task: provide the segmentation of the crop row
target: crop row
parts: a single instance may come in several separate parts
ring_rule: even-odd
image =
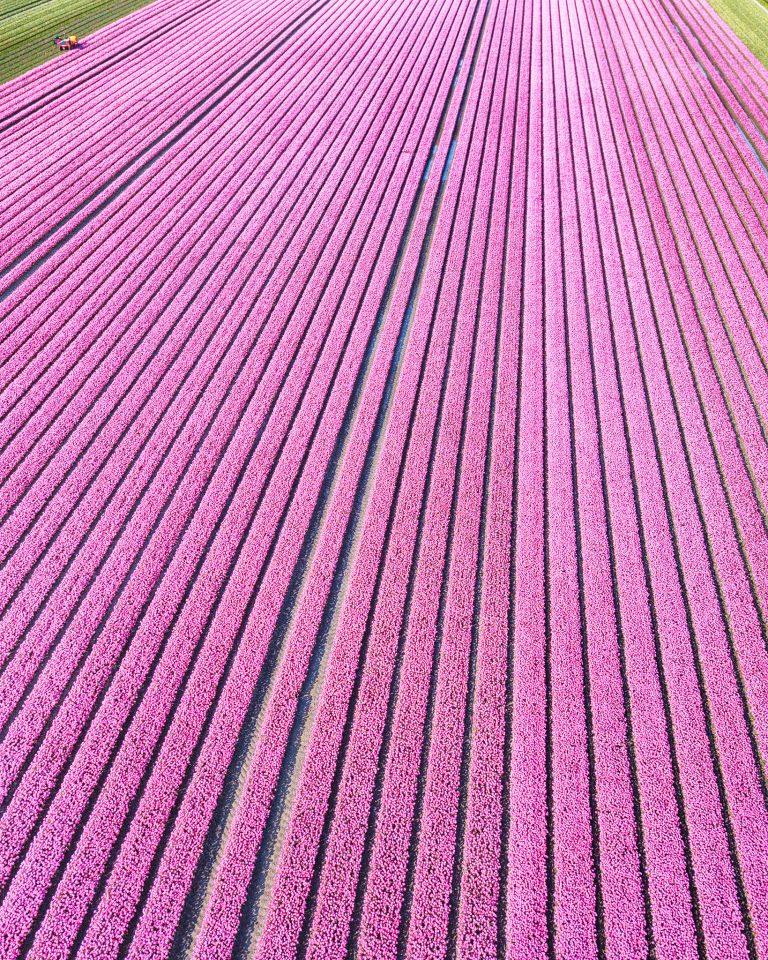
[[[0,957],[388,958],[761,956],[768,953],[768,306],[767,75],[701,0],[395,0],[273,0],[241,6],[223,0],[158,0],[65,57],[1,89],[0,250]],[[44,121],[82,104],[70,138],[49,138]]]

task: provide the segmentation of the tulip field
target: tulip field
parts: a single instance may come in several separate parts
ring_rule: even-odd
[[[768,926],[768,71],[702,0],[157,0],[87,37],[84,45],[0,86],[0,959],[508,960],[767,960]]]

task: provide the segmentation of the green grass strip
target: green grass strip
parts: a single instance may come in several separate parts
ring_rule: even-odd
[[[712,7],[733,30],[736,34],[752,51],[764,65],[768,66],[768,7],[760,0],[709,0]]]

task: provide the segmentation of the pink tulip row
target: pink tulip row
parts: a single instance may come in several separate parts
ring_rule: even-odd
[[[418,489],[423,491],[441,407],[445,412],[444,376],[434,364],[446,365],[453,341],[465,378],[473,311],[467,310],[462,320],[453,320],[455,310],[439,308],[455,300],[466,236],[469,220],[461,214],[471,208],[473,193],[465,194],[463,211],[459,207],[462,182],[478,183],[466,174],[467,151],[474,152],[475,162],[482,151],[482,113],[478,112],[482,71],[492,49],[490,23],[501,23],[489,13],[488,24],[481,36],[482,44],[464,55],[464,73],[459,75],[456,91],[471,80],[467,68],[476,61],[457,143],[433,235],[430,257],[412,320],[414,352],[407,353],[381,460],[370,502],[376,505],[366,516],[353,565],[349,572],[349,588],[331,651],[295,801],[258,952],[266,956],[281,950],[293,951],[305,920],[303,901],[322,836],[324,802],[329,796],[335,756],[341,741],[349,738],[345,770],[354,769],[355,775],[338,784],[334,829],[327,843],[324,875],[330,882],[318,891],[315,919],[308,948],[312,954],[344,955],[343,933],[353,906],[356,878],[350,866],[358,862],[377,759],[386,705],[387,679],[393,668],[418,519]],[[242,900],[247,888],[233,891],[230,870],[240,849],[240,838],[250,819],[246,806],[239,810],[220,868],[220,879],[215,889],[218,911],[232,898]],[[439,171],[450,154],[448,133],[456,123],[450,115],[445,121],[446,142],[439,145],[433,164]],[[365,713],[357,714],[351,733],[343,731],[353,696]],[[261,806],[264,802],[255,764],[248,787]],[[210,939],[201,941],[199,954],[206,957],[219,914],[209,914]],[[414,501],[398,497],[395,517],[392,499],[398,488],[414,492]],[[385,565],[376,597],[370,570]],[[409,446],[404,450],[413,402],[417,404]],[[429,353],[423,361],[424,339],[429,329]],[[382,557],[382,539],[394,548]],[[412,546],[408,549],[397,548],[406,535]],[[362,643],[366,651],[363,663],[356,665]],[[475,15],[475,31],[480,28],[482,8]],[[357,695],[356,671],[363,670]],[[297,628],[305,622],[299,614]],[[439,577],[432,584],[439,590]]]
[[[690,497],[692,490],[687,485],[685,464],[680,460],[680,435],[676,436],[673,429],[668,429],[663,432],[657,427],[657,449],[661,449],[660,463],[663,469],[660,479],[666,487],[667,504],[673,521],[678,525],[677,530],[685,529],[685,550],[681,559],[679,551],[677,555],[676,564],[686,578],[681,584],[688,594],[681,597],[688,606],[688,614],[692,619],[698,617],[706,602],[707,592],[711,598],[710,604],[714,604],[716,599],[713,595],[714,585],[706,576],[709,565],[705,554],[696,564],[690,563],[695,526],[691,527],[691,522],[696,515],[696,507],[692,503],[687,507],[689,519],[683,520],[686,496]],[[650,394],[654,399],[650,407],[651,411],[662,404],[665,394],[662,379],[651,380],[650,378],[660,376],[666,380],[668,372],[675,369],[671,363],[668,353],[664,361],[664,354],[659,355],[658,350],[662,343],[653,341],[653,327],[647,323],[637,325],[638,336],[645,342],[638,348],[642,351],[639,356],[645,369],[643,374],[651,384],[658,383],[658,388],[652,387]],[[719,805],[717,794],[711,794],[713,806],[709,828],[700,832],[701,824],[689,816],[690,837],[694,860],[694,871],[698,872],[718,869],[717,860],[712,856],[713,850],[712,840],[719,834],[722,838],[722,832],[718,824],[718,817],[724,815],[716,813]],[[723,623],[715,605],[705,616],[706,620],[697,621],[693,619],[694,635],[691,639],[699,638],[698,649],[693,648],[694,663],[687,667],[692,683],[696,683],[696,674],[702,675],[701,653],[710,661],[717,649],[712,632],[720,622],[727,631],[728,625]],[[664,240],[657,235],[643,241],[642,256],[646,261],[645,270],[656,268],[653,274],[660,278],[652,288],[654,295],[660,294],[663,288],[664,276],[664,268],[671,271],[675,269],[675,248],[668,246],[664,249],[655,245]],[[694,776],[698,778],[697,786],[688,793],[683,782],[683,794],[686,803],[699,804],[703,798],[701,777],[706,773],[711,761],[706,751],[700,754],[700,764],[688,773],[687,767],[694,758],[693,751],[686,749],[679,752],[678,757],[681,768],[681,777]],[[653,189],[660,182],[646,170],[641,171],[642,180],[637,185],[639,193],[630,194],[631,199],[642,204],[639,210],[647,218],[652,208],[648,204],[653,201]],[[712,909],[718,911],[718,897],[723,891],[719,878],[714,885],[706,883],[697,883],[699,899],[699,908],[702,912],[702,921],[707,923],[706,907],[708,898],[712,896]],[[727,656],[721,662],[717,683],[718,690],[716,695],[711,687],[708,698],[716,705],[722,689],[733,683],[734,675]],[[667,325],[674,324],[675,316],[670,303],[664,304],[662,300],[655,309],[659,324]],[[699,471],[704,469],[711,454],[705,447],[694,448],[695,454],[691,455],[689,446],[689,454]],[[638,137],[636,133],[629,133],[633,143],[643,143],[645,150],[637,152],[641,163],[647,163],[648,157],[654,155],[647,140]],[[743,770],[748,769],[750,764],[748,747],[749,739],[748,732],[744,728],[740,744],[742,751],[747,748],[747,755],[742,754],[740,762]],[[684,704],[688,710],[694,701],[688,693],[681,702],[671,689],[669,695],[673,712]],[[608,108],[614,117],[628,118],[633,115],[626,108],[622,113],[622,106],[631,103],[628,99]],[[727,876],[730,872],[729,853],[721,846],[719,870],[724,872],[719,876]],[[716,937],[715,930],[724,932],[722,916],[717,912],[712,921],[712,926],[704,929]],[[684,406],[686,429],[693,431],[696,424],[695,416],[690,406]],[[667,221],[666,213],[660,211],[655,216],[653,222],[663,233],[668,222],[672,227],[673,221]],[[668,407],[666,412],[655,414],[659,418],[656,423],[674,424],[675,415]],[[754,615],[747,607],[743,607],[738,615],[737,625],[749,623],[749,617]],[[675,301],[680,305],[684,305],[687,292],[681,285],[676,291]],[[700,848],[705,859],[710,862],[707,866],[697,861],[696,846],[700,836],[702,845]],[[729,575],[734,577],[737,583],[741,573],[738,566],[731,566]],[[678,396],[691,389],[689,384],[677,386]],[[666,600],[670,593],[669,587],[670,581],[665,577],[663,581],[666,585],[663,596]],[[709,836],[711,844],[704,855],[704,836]],[[736,702],[732,701],[734,720],[739,712]],[[760,813],[753,823],[753,829],[759,829]],[[705,720],[711,732],[712,718],[711,714]],[[685,260],[682,266],[690,269],[690,260]],[[702,747],[705,743],[707,735],[702,731]],[[633,113],[638,99],[632,98]],[[606,51],[611,55],[611,45],[606,44]],[[683,731],[679,729],[675,734],[678,738]],[[678,648],[675,652],[679,657],[682,651]],[[726,819],[732,811],[724,811]],[[686,586],[686,582],[695,584],[695,587]],[[663,250],[663,261],[658,257]],[[718,538],[718,547],[724,542]],[[674,325],[668,335],[673,335]],[[689,673],[694,667],[694,676]],[[685,722],[690,723],[690,714]],[[686,319],[692,319],[691,312]],[[714,487],[712,492],[717,492],[718,488]],[[674,680],[678,681],[678,676],[674,676]],[[723,713],[723,722],[727,722]],[[675,492],[670,496],[670,489]],[[734,895],[733,904],[737,902]],[[650,573],[653,577],[653,566]],[[668,678],[673,679],[671,672]],[[726,739],[734,735],[728,734]],[[759,811],[759,806],[753,809]],[[674,540],[672,544],[674,554]],[[654,368],[658,371],[655,375]],[[657,597],[661,595],[659,590]],[[705,707],[705,713],[709,712]]]
[[[210,470],[215,463],[215,458],[211,460],[211,455],[217,447],[210,448],[210,443],[220,446],[226,438],[231,428],[225,429],[227,423],[236,422],[230,418],[237,417],[242,411],[242,406],[247,397],[246,391],[252,371],[258,373],[259,367],[254,368],[254,364],[259,360],[261,351],[253,351],[248,357],[249,367],[242,371],[242,357],[240,361],[241,371],[249,376],[238,376],[236,383],[237,388],[231,398],[232,404],[229,408],[224,408],[223,412],[227,416],[219,420],[222,425],[222,433],[210,433],[208,437],[209,442],[208,447],[210,452],[206,454],[203,462],[211,463]],[[55,651],[59,661],[48,664],[48,674],[53,678],[58,678],[51,684],[39,684],[37,688],[38,698],[36,702],[33,697],[32,706],[26,710],[27,716],[31,711],[33,717],[37,708],[39,719],[38,723],[44,719],[45,714],[39,716],[39,711],[41,703],[40,697],[49,704],[48,710],[56,701],[55,697],[56,691],[55,686],[56,682],[62,683],[66,676],[68,671],[62,669],[62,665],[72,662],[74,667],[78,660],[72,660],[72,653],[65,643]],[[61,605],[53,608],[50,612],[56,615],[56,620],[51,620],[50,616],[42,619],[35,623],[35,629],[28,642],[45,643],[44,651],[51,642],[56,627],[63,623],[72,604],[76,599],[76,595],[71,595],[70,585],[70,606]],[[75,559],[79,562],[70,566],[70,571],[82,570],[81,576],[87,576],[94,566],[104,554],[110,540],[92,539],[84,540],[84,548]],[[179,460],[173,457],[165,462],[161,460],[162,470],[154,475],[150,475],[154,488],[159,492],[165,489],[169,493],[173,491],[174,478],[178,484],[179,470],[187,467],[187,458]],[[141,500],[134,499],[132,503],[140,505],[139,513],[132,511],[127,517],[134,521],[143,520],[138,526],[139,530],[144,529],[147,535],[152,532],[152,524],[162,503],[157,494],[153,495],[150,487],[150,495]],[[225,376],[219,381],[213,381],[209,386],[210,390],[205,396],[205,401],[213,401],[217,396],[231,380],[227,379],[227,373],[231,377],[235,370],[234,364],[238,359],[238,352],[242,353],[244,345],[240,344],[239,350],[233,351],[234,356],[229,358],[229,365],[225,365],[221,368]],[[102,529],[108,532],[112,530],[112,538],[115,534],[115,523],[125,517],[125,513],[132,501],[122,502],[118,501],[121,511],[116,517],[108,515],[101,517],[96,532]],[[284,364],[289,362],[291,354],[285,352],[289,349],[295,354],[297,347],[289,338],[282,351],[275,355],[274,360],[279,360],[285,370]],[[177,504],[177,515],[174,519],[178,525],[184,522],[184,514],[178,515],[178,509],[189,510],[193,504],[183,498],[179,498]],[[21,731],[27,742],[33,731],[28,722],[24,721],[22,713],[15,728]],[[158,465],[153,461],[147,465],[143,459],[141,462],[142,472],[135,468],[130,475],[140,481],[142,474],[146,477],[149,467]],[[127,561],[141,547],[141,538],[137,542],[132,539],[120,543],[121,548],[131,547],[133,554],[128,554]],[[70,632],[69,636],[73,639],[77,637],[78,650],[82,645],[87,639],[87,635],[78,634]],[[195,440],[197,435],[183,436],[185,443],[180,448],[190,450],[190,445]],[[103,670],[104,662],[97,652],[90,658],[98,666],[98,670]],[[205,483],[206,473],[202,472],[194,478],[196,484]],[[20,745],[17,741],[13,753],[18,761],[23,755],[19,749]],[[78,515],[74,515],[69,522],[69,529],[78,530],[75,521]],[[263,395],[259,398],[264,411],[264,404],[269,401],[270,394]],[[169,423],[163,421],[162,426],[163,430],[167,430],[175,425],[173,420]],[[318,327],[315,333],[315,344],[321,333],[322,327]],[[34,596],[34,584],[29,584],[28,591],[32,589],[30,596]],[[202,412],[208,409],[201,396]],[[133,496],[137,496],[143,491],[140,485]],[[119,558],[114,555],[109,558],[114,564]],[[206,420],[202,420],[198,429],[201,430]],[[268,340],[263,349],[271,348]],[[274,386],[279,385],[281,379],[279,376]],[[113,581],[116,589],[119,580]],[[264,387],[269,386],[269,381],[265,381]],[[301,332],[295,331],[294,338]],[[161,445],[160,453],[165,449]],[[136,522],[132,528],[136,531]],[[200,455],[205,454],[205,447]],[[216,386],[220,381],[222,387]],[[42,579],[41,583],[45,584],[46,580]],[[171,473],[169,479],[169,471],[176,471]],[[22,595],[20,602],[24,601]],[[224,332],[228,331],[224,326]],[[278,365],[278,371],[282,368]],[[179,443],[175,447],[179,449]],[[258,406],[253,409],[258,410]]]
[[[562,56],[556,45],[562,39],[551,9],[542,4],[544,98],[555,106],[546,113],[543,142],[544,222],[544,429],[547,512],[545,522],[546,554],[548,565],[546,610],[549,671],[550,815],[554,823],[552,840],[554,877],[550,879],[550,896],[554,901],[555,945],[559,954],[595,957],[606,925],[614,927],[611,905],[612,881],[623,888],[636,913],[641,903],[638,878],[630,841],[620,857],[602,840],[596,797],[602,739],[615,742],[622,729],[607,712],[600,727],[593,722],[598,701],[593,689],[590,650],[601,641],[596,630],[586,630],[586,603],[581,591],[580,561],[588,559],[590,550],[582,550],[581,505],[579,494],[586,485],[576,449],[575,424],[571,424],[571,390],[567,320],[572,314],[566,299],[583,304],[583,293],[573,286],[575,270],[566,266],[575,260],[580,247],[557,229],[569,216],[564,206],[574,192],[561,184],[560,159],[568,156],[568,133],[558,121],[568,102],[562,92],[568,89],[557,76]],[[636,950],[643,945],[642,924],[625,910],[621,935],[628,948]],[[627,819],[626,779],[616,776],[616,830],[622,817],[630,832],[633,826]],[[601,671],[603,702],[616,704],[615,686],[606,664]],[[595,904],[593,909],[585,910],[583,904]]]
[[[70,486],[74,485],[72,496],[80,496],[80,503],[89,489],[88,480],[94,475],[82,470],[73,474],[72,464],[77,462],[83,455],[83,449],[88,452],[95,470],[108,457],[120,452],[119,448],[113,452],[112,441],[114,437],[121,437],[127,428],[139,437],[137,443],[144,443],[151,428],[157,429],[156,424],[166,425],[159,416],[163,409],[160,405],[157,410],[157,419],[147,416],[136,416],[135,409],[129,410],[122,422],[115,422],[114,417],[110,419],[112,408],[108,403],[102,403],[101,408],[91,407],[94,418],[100,414],[91,428],[87,415],[81,423],[77,423],[77,431],[70,435],[65,446],[52,462],[52,466],[59,469],[52,475],[51,466],[38,477],[30,495],[35,497],[27,514],[24,513],[24,507],[29,500],[29,496],[21,501],[21,508],[17,509],[10,522],[12,531],[14,525],[18,525],[17,532],[6,534],[8,544],[18,543],[18,529],[27,529],[29,521],[26,517],[46,516],[44,510],[56,505],[56,498],[49,494],[49,489],[58,494],[62,489],[62,479],[69,481]],[[162,301],[158,303],[163,315],[169,313],[168,321],[180,312],[188,324],[197,319],[198,328],[193,325],[185,330],[177,331],[181,324],[169,328],[169,336],[163,342],[165,353],[155,358],[154,367],[164,378],[164,384],[169,385],[168,356],[169,352],[172,369],[174,364],[179,364],[179,353],[175,357],[168,348],[178,342],[175,338],[185,334],[181,341],[182,346],[186,344],[186,352],[190,358],[185,371],[183,367],[178,375],[183,383],[187,380],[181,376],[189,370],[189,363],[198,362],[201,355],[204,360],[207,355],[199,352],[201,343],[207,346],[213,334],[218,333],[223,346],[227,341],[214,324],[218,316],[209,309],[209,304],[198,295],[194,303],[194,312],[184,311],[185,302],[180,295],[174,302],[174,312],[164,310]],[[112,399],[112,406],[126,396],[130,398],[137,394],[134,403],[139,404],[139,412],[145,410],[150,402],[157,399],[151,391],[151,381],[146,366],[146,352],[140,354],[134,361],[133,370],[130,364],[117,369],[117,375],[107,379],[107,383],[114,386],[118,390],[117,399]],[[252,230],[261,223],[262,227],[279,225],[277,240],[283,242],[283,250],[286,243],[291,239],[298,248],[295,223],[293,232],[289,233],[290,221],[286,222],[291,215],[296,213],[295,201],[297,192],[306,186],[306,180],[298,178],[296,166],[292,169],[293,178],[285,185],[292,189],[286,191],[282,207],[268,207],[262,214],[262,219],[255,224],[246,220],[245,227]],[[229,284],[229,290],[237,291],[237,283],[241,284],[249,275],[248,271],[251,267],[251,285],[255,285],[251,264],[242,265],[242,256],[233,261],[227,252],[231,249],[234,230],[243,229],[242,218],[239,214],[236,223],[222,225],[224,232],[218,239],[218,250],[223,257],[218,275],[222,277],[221,283],[225,282]],[[188,297],[194,297],[199,291],[199,276],[206,276],[205,268],[192,271],[187,278],[187,286],[183,290]],[[274,273],[274,261],[264,261],[259,278],[269,278],[270,270]],[[280,279],[285,283],[285,276],[289,275],[291,263],[289,259],[281,277],[273,278],[272,289],[279,288],[278,283]],[[269,240],[275,238],[267,232],[261,241],[261,251],[270,252]],[[71,403],[64,411],[68,418],[61,426],[63,436],[67,437],[65,430],[69,421],[69,410],[77,404]],[[322,154],[318,159],[311,184],[320,182],[318,172]],[[152,335],[157,335],[161,324],[155,324],[149,328]],[[274,255],[279,255],[281,248],[279,243],[275,243]],[[14,585],[10,580],[6,597],[10,596]],[[259,212],[264,200],[260,196],[258,205],[255,212]],[[205,336],[191,337],[201,328]],[[306,155],[299,159],[294,158],[297,166],[306,159]],[[24,570],[16,562],[15,567],[20,575]],[[207,384],[207,377],[203,375],[201,389]],[[79,437],[85,437],[77,446],[73,442]],[[235,239],[242,238],[242,233],[234,232]],[[127,382],[127,386],[120,388],[123,377]],[[313,172],[304,165],[304,172],[308,174]],[[278,215],[284,210],[282,219],[277,219],[274,214]],[[186,398],[189,404],[194,398],[193,394]],[[93,457],[94,451],[100,451],[100,457]],[[315,198],[310,192],[307,201],[311,201]],[[163,369],[161,360],[165,360],[167,368]],[[143,461],[143,467],[149,467],[148,461]],[[214,286],[211,295],[217,292],[218,288]],[[131,464],[131,460],[128,460],[126,470]],[[144,360],[144,364],[139,366],[140,360]],[[151,342],[144,349],[149,350]],[[28,535],[28,539],[34,542],[33,538]],[[278,221],[276,225],[273,221],[273,217]],[[259,248],[251,247],[254,252]],[[102,501],[97,501],[99,508]],[[100,373],[100,367],[95,372]],[[320,134],[325,133],[322,128]],[[40,541],[44,545],[46,540]]]
[[[93,107],[80,117],[74,144],[65,139],[66,150],[53,146],[53,165],[46,168],[38,160],[40,144],[21,142],[16,150],[10,150],[9,167],[29,201],[31,216],[12,219],[6,227],[15,244],[3,250],[2,267],[11,262],[10,251],[18,255],[44,238],[56,221],[51,203],[45,204],[45,189],[54,175],[70,209],[75,211],[90,198],[98,198],[113,186],[115,175],[126,157],[143,158],[160,136],[171,134],[187,111],[204,100],[204,94],[212,95],[232,73],[232,61],[220,55],[223,50],[255,57],[254,38],[263,30],[262,48],[269,49],[303,12],[296,4],[286,3],[267,13],[262,9],[253,18],[231,17],[222,19],[221,11],[208,10],[209,21],[182,23],[174,33],[181,47],[175,54],[182,71],[173,86],[173,96],[163,87],[163,73],[151,68],[158,52],[151,48],[136,53],[138,62],[126,61],[134,73],[143,62],[143,71],[126,77],[127,87],[123,90],[121,73],[108,73],[108,81],[96,76],[92,82],[110,91],[116,83],[116,101],[106,116]],[[211,44],[194,59],[183,56],[181,50],[199,42],[200,33],[210,32],[214,36],[220,26],[221,40]],[[77,87],[46,107],[51,110],[67,111],[91,91]],[[117,91],[133,97],[127,106],[121,103]],[[98,150],[94,149],[93,137],[98,137]],[[152,82],[145,74],[151,70]]]
[[[50,177],[56,177],[57,188],[73,206],[94,187],[103,183],[114,167],[116,158],[150,140],[171,120],[187,88],[199,97],[200,86],[216,78],[208,73],[220,61],[219,44],[225,49],[242,26],[250,27],[252,34],[263,31],[265,41],[280,28],[280,17],[266,17],[260,10],[260,21],[242,25],[234,15],[222,16],[222,11],[214,7],[206,15],[187,20],[174,34],[177,45],[175,60],[163,71],[154,70],[158,49],[137,50],[121,72],[121,82],[114,92],[109,118],[99,117],[98,103],[85,100],[79,123],[67,137],[57,138],[50,144],[50,131],[42,129],[33,137],[27,136],[19,140],[14,150],[10,143],[4,148],[3,157],[5,161],[3,187],[11,200],[19,189],[24,191],[27,215],[23,217],[16,204],[3,210],[2,225],[7,237],[19,248],[50,220],[50,206],[44,211]],[[201,33],[212,32],[217,27],[217,44],[200,51],[200,55],[192,60],[184,55],[184,48],[194,43]],[[31,218],[38,211],[47,213],[48,221]],[[77,88],[77,97],[87,97],[91,89]],[[62,97],[59,105],[65,110],[68,101]],[[39,152],[47,145],[42,160]],[[283,11],[283,18],[295,11]]]
[[[766,73],[701,0],[419,0],[415,3],[274,0],[256,5],[160,0],[101,32],[76,57],[58,60],[0,89],[4,244],[0,273],[0,957],[282,958],[682,958],[768,954],[768,321]],[[82,100],[82,121],[67,144],[45,138],[39,122]],[[50,179],[67,188],[70,211],[50,202]]]
[[[509,642],[512,547],[509,532],[513,526],[514,479],[516,475],[516,422],[519,409],[518,380],[520,365],[522,252],[525,226],[524,205],[526,192],[532,21],[531,8],[515,5],[513,49],[502,109],[509,121],[501,124],[496,184],[494,188],[489,239],[501,236],[504,246],[500,255],[486,259],[486,284],[493,284],[494,269],[499,271],[501,311],[492,426],[486,470],[485,533],[477,644],[469,782],[466,793],[465,840],[459,897],[459,923],[456,935],[457,951],[470,956],[483,956],[505,951],[506,933],[505,912],[509,815],[506,728],[510,704],[508,684],[512,673]]]
[[[206,825],[199,822],[202,797],[210,797],[211,776],[217,775],[210,761],[220,755],[222,747],[231,755],[233,732],[242,724],[242,714],[248,703],[249,676],[254,667],[254,644],[262,645],[274,626],[280,609],[273,598],[284,595],[290,571],[295,561],[314,497],[303,495],[302,486],[317,484],[322,478],[322,473],[304,473],[303,481],[290,510],[277,552],[264,580],[257,588],[259,592],[251,616],[243,622],[242,597],[237,578],[229,583],[212,630],[213,636],[220,634],[224,625],[242,623],[239,645],[233,649],[232,667],[226,678],[212,728],[208,730],[202,753],[195,767],[193,777],[184,794],[190,805],[181,807],[176,824],[178,842],[185,843],[192,829],[201,837]],[[153,852],[141,823],[145,816],[152,817],[152,806],[162,797],[163,781],[157,777],[154,789],[156,799],[143,802],[144,809],[131,824],[131,831],[112,875],[116,884],[107,886],[99,911],[90,927],[97,937],[100,920],[111,930],[114,924],[114,905],[119,902],[125,907],[126,882],[130,882],[137,896],[142,871],[136,871],[136,856],[142,858],[146,868],[148,864],[145,858]],[[375,364],[366,383],[366,397],[369,385],[374,403],[383,363],[394,345],[397,323],[395,315],[389,315],[382,331]],[[261,549],[261,538],[257,529],[249,534],[245,552],[238,559],[238,568],[249,569],[254,551]],[[361,325],[363,330],[373,321],[378,297],[374,288],[372,300],[365,308],[368,317]],[[318,436],[321,451],[330,452],[328,443],[334,435],[324,428]],[[190,690],[189,708],[199,710],[200,698],[199,691]],[[177,846],[168,866],[175,871],[181,849]],[[198,681],[208,685],[211,672],[203,670]],[[141,927],[136,935],[137,950],[143,942]],[[336,413],[334,409],[333,418],[324,422],[323,427],[332,428]],[[425,143],[418,148],[424,162],[427,153]],[[175,791],[171,791],[162,802],[174,801]],[[171,753],[168,760],[178,764],[177,754]],[[87,938],[81,949],[87,954],[89,942]],[[343,378],[350,383],[353,367]],[[178,728],[180,733],[187,730],[183,721]],[[147,930],[151,937],[155,924],[150,924]],[[429,109],[430,97],[421,107]],[[181,720],[177,712],[174,725]],[[350,453],[355,450],[350,438]],[[176,895],[183,897],[183,888]],[[183,817],[186,808],[190,816]]]

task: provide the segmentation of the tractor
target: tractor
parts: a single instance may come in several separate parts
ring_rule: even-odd
[[[64,36],[57,36],[54,39],[54,43],[60,51],[68,51],[77,47],[78,42],[78,38],[76,35]]]

